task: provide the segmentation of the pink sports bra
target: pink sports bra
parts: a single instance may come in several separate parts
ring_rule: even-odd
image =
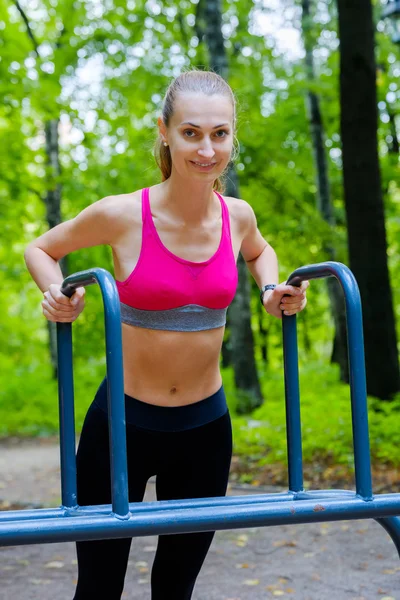
[[[219,247],[213,256],[204,262],[194,262],[183,259],[170,252],[163,244],[158,234],[152,218],[149,199],[149,187],[142,190],[142,242],[140,254],[137,264],[127,279],[122,282],[116,281],[121,303],[121,320],[128,324],[151,329],[182,331],[194,331],[217,328],[225,325],[227,308],[233,299],[237,288],[238,274],[231,239],[228,207],[221,195],[215,192],[221,202],[222,214],[222,229]]]

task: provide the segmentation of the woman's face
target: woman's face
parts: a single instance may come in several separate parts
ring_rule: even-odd
[[[233,145],[233,107],[230,99],[224,96],[218,95],[209,96],[204,94],[184,93],[177,96],[174,109],[174,113],[167,129],[160,118],[158,122],[162,139],[168,143],[171,155],[173,167],[181,176],[195,178],[199,180],[212,182],[219,177],[229,163]]]

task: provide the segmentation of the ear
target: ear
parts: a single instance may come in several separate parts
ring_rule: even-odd
[[[159,130],[159,132],[161,136],[163,141],[167,141],[167,129],[163,120],[162,117],[158,117],[157,122]]]

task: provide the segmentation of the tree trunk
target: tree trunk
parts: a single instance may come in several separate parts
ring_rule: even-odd
[[[374,51],[374,27],[371,0],[338,0],[339,18],[340,50],[341,131],[343,158],[344,194],[347,219],[350,266],[359,284],[363,305],[365,350],[368,393],[383,399],[390,399],[400,388],[400,381],[395,324],[387,260],[387,247],[377,139],[377,114],[376,69]]]
[[[333,228],[335,223],[330,195],[330,189],[325,146],[325,137],[319,98],[313,91],[309,90],[307,94],[308,106],[308,113],[314,156],[317,184],[317,207],[323,219]],[[340,369],[340,380],[349,383],[349,375],[345,307],[342,290],[336,280],[329,278],[326,282],[335,328],[333,348],[330,361],[337,363]],[[313,39],[311,34],[313,25],[310,10],[310,0],[302,0],[302,30],[306,54],[305,58],[307,79],[312,84],[316,82],[313,53],[314,45]],[[334,247],[326,245],[324,249],[330,261],[336,260],[336,253]]]
[[[49,230],[61,222],[61,186],[59,179],[61,172],[59,160],[58,129],[59,119],[51,119],[45,123],[45,137],[48,172],[48,176],[47,193],[45,198],[46,214]],[[54,379],[57,379],[57,349],[56,324],[47,320],[49,339],[49,346]],[[60,266],[65,278],[67,274],[67,261],[65,256],[60,262]]]
[[[237,412],[244,414],[261,405],[263,401],[256,365],[254,351],[254,340],[251,325],[250,298],[250,287],[248,271],[243,258],[239,255],[238,264],[239,282],[236,296],[229,310],[230,338],[229,342],[230,353],[238,395]],[[200,0],[200,5],[197,12],[204,22],[204,32],[201,31],[201,24],[199,20],[197,28],[199,39],[205,37],[210,59],[210,67],[226,80],[228,76],[228,62],[222,32],[222,21],[221,0]],[[233,165],[230,165],[227,176],[227,184],[226,195],[238,198],[240,197],[236,172]]]

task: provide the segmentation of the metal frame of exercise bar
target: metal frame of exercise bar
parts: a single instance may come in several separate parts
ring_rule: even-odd
[[[400,555],[400,503],[400,494],[373,495],[371,472],[361,302],[357,283],[352,273],[345,265],[335,262],[325,262],[298,268],[288,279],[288,284],[299,285],[304,280],[335,276],[343,289],[346,307],[356,490],[325,490],[303,491],[302,450],[296,316],[283,316],[283,328],[289,491],[281,493],[151,502],[129,503],[128,494],[120,304],[114,279],[105,269],[96,268],[73,274],[64,280],[62,290],[69,298],[77,287],[98,283],[104,302],[108,395],[112,505],[77,506],[72,344],[72,324],[57,323],[60,429],[61,478],[62,505],[57,508],[4,511],[0,513],[0,546],[143,536],[290,524],[372,518],[382,525],[391,537]]]

